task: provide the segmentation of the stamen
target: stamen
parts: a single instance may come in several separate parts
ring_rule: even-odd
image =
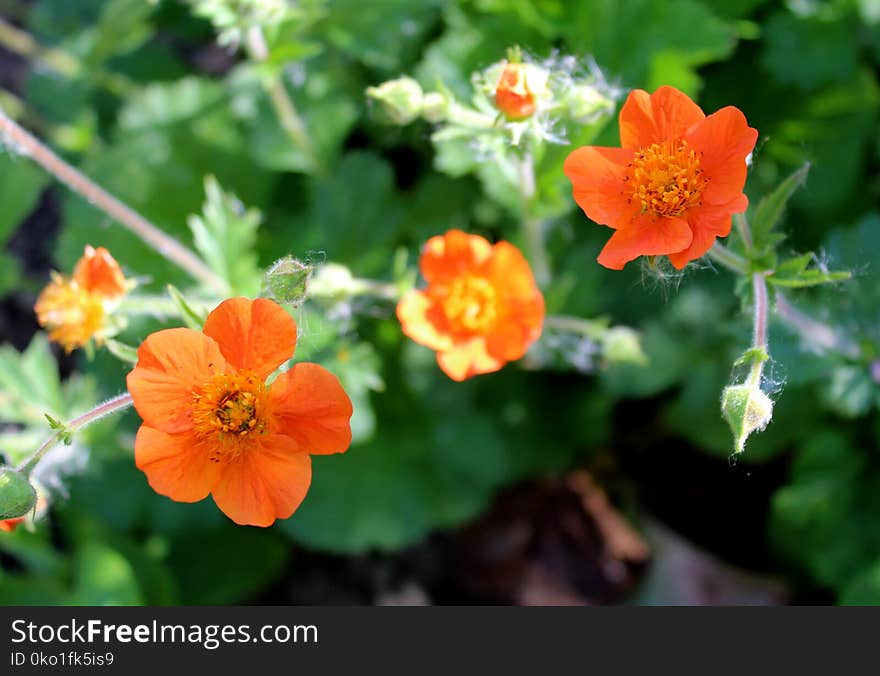
[[[700,165],[701,156],[685,141],[681,139],[651,145],[636,152],[632,165],[632,170],[627,182],[632,188],[632,197],[639,201],[643,212],[661,216],[680,216],[689,209],[699,205],[703,191],[708,182]]]

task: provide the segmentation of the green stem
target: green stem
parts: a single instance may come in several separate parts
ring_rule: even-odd
[[[745,214],[733,214],[733,222],[743,242],[744,248],[747,253],[751,253],[753,250],[753,241],[749,225],[745,216]]]
[[[707,253],[711,259],[734,272],[745,275],[749,274],[749,264],[747,260],[732,251],[717,241]]]
[[[218,290],[226,289],[226,284],[198,256],[175,239],[165,233],[141,215],[112,195],[58,156],[35,137],[21,127],[0,110],[0,139],[14,151],[29,158],[96,207],[102,210],[162,255],[186,271],[194,278]]]
[[[99,69],[90,72],[75,56],[61,50],[40,45],[31,35],[0,18],[0,45],[26,59],[31,60],[56,73],[71,79],[83,77],[88,73],[88,77],[99,83],[112,93],[120,97],[125,97],[131,94],[136,86],[125,77]]]
[[[520,159],[518,164],[519,184],[521,198],[521,226],[526,247],[536,280],[539,286],[543,286],[550,282],[550,269],[542,229],[542,221],[533,215],[532,211],[536,188],[534,162],[531,152],[525,151]]]
[[[753,337],[752,348],[766,353],[768,342],[768,294],[766,280],[763,273],[756,272],[752,276],[754,303],[753,328]],[[754,361],[748,379],[749,383],[759,387],[766,359],[761,358]]]
[[[75,432],[110,414],[126,409],[133,404],[131,395],[126,392],[99,405],[82,415],[63,425],[38,448],[29,458],[21,463],[16,470],[27,477],[34,468],[50,449],[66,437]]]
[[[570,332],[583,335],[592,339],[596,339],[601,334],[605,327],[605,323],[595,320],[590,320],[572,316],[562,315],[549,315],[545,317],[543,325],[546,328]]]
[[[274,74],[266,83],[266,88],[277,117],[282,128],[292,142],[306,157],[311,168],[319,175],[323,175],[325,171],[305,124],[286,88],[282,79]],[[248,51],[252,59],[258,62],[265,62],[269,56],[268,46],[261,28],[253,25],[247,32],[246,40]]]

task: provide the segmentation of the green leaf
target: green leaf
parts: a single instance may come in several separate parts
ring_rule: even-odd
[[[173,285],[170,284],[166,286],[166,291],[178,310],[178,315],[183,322],[190,328],[199,331],[201,331],[206,320],[206,316],[196,311],[189,303],[180,291]]]
[[[141,605],[143,601],[135,573],[127,559],[115,549],[101,542],[85,542],[76,553],[74,560],[74,578],[73,601],[74,605]]]
[[[773,14],[764,24],[762,64],[780,83],[796,86],[801,89],[811,89],[833,82],[843,81],[852,76],[858,65],[859,41],[852,38],[858,27],[854,17],[847,17],[845,21],[832,16],[830,20],[817,17],[797,17],[789,12],[780,11]]]
[[[751,231],[755,248],[760,251],[769,245],[768,239],[774,229],[782,219],[787,203],[796,190],[805,182],[810,169],[810,164],[808,161],[781,182],[771,193],[761,199],[750,218]]]
[[[206,198],[201,215],[191,215],[187,222],[193,234],[196,247],[213,271],[228,283],[232,295],[255,296],[259,289],[261,274],[257,264],[256,247],[257,231],[262,220],[262,214],[254,209],[246,209],[235,195],[223,191],[217,179],[209,175],[204,182]],[[196,313],[189,315],[197,318]]]
[[[800,288],[835,282],[851,278],[853,274],[848,271],[830,271],[819,268],[808,269],[809,264],[816,260],[816,255],[809,253],[786,260],[778,266],[772,274],[766,277],[768,283],[782,287]]]

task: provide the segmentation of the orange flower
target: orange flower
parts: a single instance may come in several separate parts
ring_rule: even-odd
[[[137,364],[126,379],[136,409],[143,420],[135,441],[135,461],[154,490],[179,502],[196,502],[211,494],[218,507],[238,525],[270,526],[277,518],[288,518],[304,499],[311,480],[310,454],[344,453],[351,441],[352,404],[335,376],[317,364],[299,362],[268,385],[265,378],[293,355],[297,334],[296,323],[280,305],[265,299],[234,298],[223,302],[209,314],[202,332],[184,328],[162,330],[148,336],[139,348]]]
[[[506,62],[495,90],[495,99],[496,107],[503,112],[508,119],[515,120],[522,120],[532,115],[536,109],[534,93],[529,89],[526,76],[526,67],[524,63]]]
[[[20,517],[11,519],[0,520],[0,531],[7,532],[13,532],[19,525],[25,521],[25,517]]]
[[[87,244],[83,255],[76,265],[71,278],[53,272],[49,283],[40,294],[34,308],[39,324],[49,331],[49,339],[63,346],[67,353],[85,345],[93,336],[99,344],[103,339],[107,315],[132,285],[124,276],[118,264],[109,252],[103,247],[96,249]]]
[[[74,269],[73,278],[83,289],[109,299],[116,299],[124,295],[129,287],[120,267],[106,248],[102,247],[95,249],[90,245],[86,245],[84,254],[77,263]]]
[[[85,290],[74,280],[66,278],[56,273],[52,273],[50,282],[40,294],[34,308],[39,324],[49,331],[49,339],[60,344],[67,353],[85,345],[92,337],[97,335],[104,323],[105,317],[104,303],[100,297]]]
[[[404,333],[416,342],[435,350],[440,368],[453,380],[462,381],[474,375],[497,371],[507,362],[519,359],[540,335],[544,316],[544,301],[527,262],[518,249],[504,240],[492,246],[485,238],[450,229],[445,235],[432,237],[426,244],[420,259],[420,269],[428,284],[425,290],[409,292],[397,305],[397,314]]]
[[[588,217],[616,230],[598,257],[598,263],[612,269],[622,269],[626,263],[642,255],[666,255],[678,270],[707,252],[717,238],[729,235],[732,214],[744,212],[749,202],[743,191],[747,170],[746,159],[756,143],[758,132],[749,126],[742,112],[734,107],[728,106],[708,116],[684,93],[665,85],[651,95],[641,89],[631,92],[619,115],[621,148],[583,147],[571,152],[563,167],[573,186],[574,199]]]

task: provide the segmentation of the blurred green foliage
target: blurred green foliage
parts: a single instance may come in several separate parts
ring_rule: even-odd
[[[394,250],[414,252],[427,237],[457,226],[520,243],[516,219],[471,176],[451,177],[436,171],[430,124],[386,127],[363,95],[366,87],[408,73],[432,90],[439,82],[467,101],[471,73],[501,59],[513,43],[539,58],[557,51],[595,60],[609,81],[625,88],[672,84],[695,96],[707,111],[736,104],[761,133],[746,192],[760,197],[808,160],[813,170],[792,199],[784,225],[784,252],[822,251],[815,267],[853,270],[857,278],[847,286],[805,291],[800,308],[841,334],[856,350],[820,349],[776,320],[771,325],[772,378],[783,392],[768,430],[754,437],[740,463],[786,459],[787,477],[774,494],[768,531],[780,571],[834,592],[842,603],[880,603],[880,279],[875,271],[880,243],[877,67],[880,63],[880,14],[872,0],[722,2],[718,0],[450,0],[362,2],[308,0],[268,33],[269,58],[259,64],[216,42],[214,26],[188,4],[169,0],[40,0],[20,6],[23,25],[39,42],[68,54],[76,66],[61,73],[48,62],[29,69],[21,93],[31,126],[76,165],[170,233],[199,248],[216,269],[231,270],[236,292],[254,293],[262,269],[281,256],[344,263],[356,274],[389,279]],[[623,401],[650,398],[659,411],[644,435],[698,448],[722,459],[730,453],[729,433],[719,414],[719,393],[747,340],[749,323],[726,275],[704,267],[675,280],[644,279],[637,266],[615,273],[594,263],[605,234],[559,194],[547,236],[554,277],[545,290],[549,311],[587,317],[602,314],[640,329],[649,365],[627,364],[600,370],[595,377],[532,371],[516,366],[459,385],[435,368],[432,353],[402,338],[390,307],[345,308],[304,306],[295,311],[302,333],[296,358],[319,360],[340,376],[356,404],[355,443],[347,455],[315,458],[313,488],[296,516],[266,531],[235,527],[208,502],[179,505],[153,493],[131,459],[135,415],[98,425],[84,440],[92,456],[50,511],[58,527],[0,534],[0,551],[21,564],[0,571],[0,603],[231,603],[249,601],[275,581],[288,561],[290,539],[311,548],[349,553],[400,548],[479,515],[499,489],[523,477],[567,470],[615,447],[612,416]],[[0,354],[0,413],[5,420],[48,413],[63,418],[123,389],[126,368],[105,354],[78,360],[82,373],[61,382],[43,339],[37,337],[23,358],[6,345]],[[188,283],[178,270],[79,197],[57,187],[63,227],[53,250],[56,269],[69,270],[87,242],[108,247],[131,275],[146,275],[150,291]],[[0,155],[0,239],[7,242],[49,181],[22,157]],[[316,165],[285,134],[263,84],[278,77],[301,114],[317,155]],[[45,279],[22,279],[9,253],[0,257],[0,291],[35,291]],[[39,427],[3,431],[2,450],[13,460],[40,437]],[[122,338],[131,344],[156,322],[135,320]],[[614,123],[598,131],[600,144],[616,145]]]

